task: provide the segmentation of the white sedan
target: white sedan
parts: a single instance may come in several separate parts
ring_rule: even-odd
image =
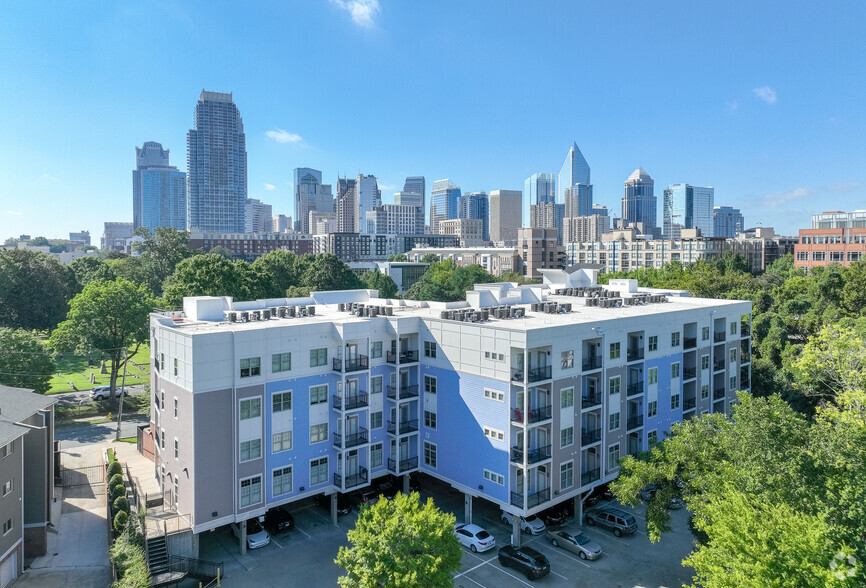
[[[545,533],[547,529],[543,521],[535,515],[530,516],[525,518],[520,515],[520,528],[522,532],[537,535]],[[500,516],[503,523],[507,525],[512,525],[514,515],[504,511],[500,511]]]
[[[495,538],[485,530],[479,526],[474,524],[465,524],[459,523],[455,525],[455,533],[459,542],[464,546],[469,548],[473,552],[483,552],[495,547]]]

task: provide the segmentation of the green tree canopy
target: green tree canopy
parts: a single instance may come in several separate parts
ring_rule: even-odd
[[[342,588],[411,587],[445,588],[453,586],[452,574],[459,569],[462,552],[453,530],[454,516],[439,510],[430,499],[422,506],[417,492],[407,496],[401,493],[393,499],[380,499],[374,506],[362,508],[354,529],[347,532],[351,547],[341,546],[334,562],[346,569],[347,574],[338,579]]]
[[[49,390],[52,376],[56,369],[53,355],[43,342],[35,333],[22,330],[16,330],[5,328],[0,328],[0,383],[13,387],[19,387],[31,389],[38,393],[43,394]]]
[[[96,280],[112,280],[117,277],[109,265],[104,261],[96,257],[81,257],[73,261],[70,265],[77,283],[78,293],[90,282]]]
[[[259,276],[259,289],[255,294],[254,298],[281,298],[289,287],[298,285],[298,278],[295,271],[298,258],[295,253],[283,250],[275,250],[256,259],[252,265],[253,272]]]
[[[234,263],[218,255],[205,254],[187,258],[178,264],[174,273],[165,281],[164,300],[166,305],[172,308],[179,307],[186,296],[231,296],[236,300],[250,300],[250,290],[246,273],[239,269],[245,262]]]
[[[158,295],[162,293],[164,281],[173,273],[178,263],[195,254],[189,248],[189,233],[169,227],[159,227],[152,231],[146,227],[140,227],[135,234],[144,238],[143,242],[134,245],[134,249],[140,253],[139,258],[143,267],[143,281],[148,284],[151,290]]]
[[[382,273],[377,268],[372,271],[361,274],[360,278],[366,288],[380,291],[378,295],[382,298],[396,298],[398,288],[391,277]]]
[[[323,291],[357,289],[365,288],[358,276],[341,260],[333,254],[319,254],[317,255],[305,255],[298,259],[299,284],[308,288],[312,291]]]
[[[72,270],[49,255],[39,252],[20,249],[0,251],[0,326],[17,329],[34,330],[44,330],[54,328],[65,316],[68,309],[68,303],[76,291],[76,281]]]
[[[465,300],[465,291],[473,289],[474,285],[480,283],[497,282],[496,278],[487,272],[478,264],[459,266],[451,259],[446,259],[440,262],[435,261],[431,263],[424,275],[404,294],[404,298],[418,300],[440,301],[445,302],[450,301]]]
[[[387,259],[388,262],[406,262],[408,259],[406,255],[404,254],[391,254]]]

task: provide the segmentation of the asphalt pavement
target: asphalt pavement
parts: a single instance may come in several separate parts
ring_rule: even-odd
[[[57,400],[58,404],[69,405],[78,405],[82,403],[87,403],[91,402],[90,397],[90,389],[74,392],[69,392],[56,394],[52,394],[51,397]],[[129,391],[129,396],[133,396],[145,393],[145,384],[140,384],[130,385],[128,382],[126,387]],[[120,388],[120,382],[119,380],[116,387]]]
[[[77,426],[59,428],[55,430],[55,439],[62,442],[60,446],[64,449],[93,444],[109,443],[116,438],[117,424],[116,419],[109,423],[89,424]],[[134,437],[137,433],[137,427],[149,422],[147,417],[138,417],[123,418],[121,429],[121,437]]]

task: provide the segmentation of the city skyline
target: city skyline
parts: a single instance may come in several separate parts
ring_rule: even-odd
[[[159,142],[182,162],[191,106],[201,90],[231,92],[244,118],[249,159],[248,196],[273,205],[274,212],[294,216],[292,173],[297,166],[323,170],[324,183],[335,185],[337,177],[374,174],[387,204],[408,176],[451,177],[467,192],[519,189],[534,172],[558,172],[564,150],[575,140],[593,169],[594,200],[618,214],[623,180],[638,166],[648,170],[660,187],[679,182],[715,186],[717,203],[741,209],[748,225],[775,226],[779,233],[792,233],[807,222],[817,198],[833,209],[850,210],[862,207],[864,187],[860,179],[866,148],[858,139],[866,128],[859,101],[866,58],[856,25],[866,14],[863,4],[810,6],[792,12],[779,3],[748,7],[745,22],[729,7],[705,7],[696,12],[690,5],[563,6],[556,10],[555,25],[543,43],[514,43],[501,33],[552,20],[555,11],[522,4],[498,11],[482,3],[453,18],[458,5],[419,6],[382,3],[365,19],[325,1],[306,5],[254,7],[238,20],[228,4],[215,3],[206,10],[179,6],[4,6],[0,11],[0,51],[9,81],[0,120],[6,140],[0,146],[0,230],[4,238],[24,233],[57,238],[84,227],[98,236],[105,221],[132,221],[129,193],[129,152],[147,141]],[[557,92],[539,95],[518,85],[520,71],[552,76],[569,59],[571,22],[592,23],[580,49],[581,79],[560,79]],[[613,46],[604,40],[661,27],[682,32],[677,41],[653,34],[638,55],[628,46]],[[397,82],[422,71],[421,79],[482,90],[445,96]],[[371,90],[346,107],[340,90],[347,82],[370,84]],[[239,49],[220,43],[232,28],[257,41]],[[332,29],[334,42],[310,51],[309,39]],[[444,28],[462,43],[443,48],[432,42]],[[180,77],[175,70],[201,52],[210,56]],[[287,91],[302,76],[313,81],[316,91]],[[629,80],[636,69],[643,71],[642,95],[636,96]],[[293,22],[306,22],[304,35],[281,34]],[[510,87],[491,102],[483,88]],[[143,42],[148,45],[148,60],[137,56]],[[697,52],[681,52],[683,43],[701,47]],[[599,92],[579,91],[589,79]],[[454,138],[433,141],[445,128]],[[689,92],[671,91],[672,78]]]

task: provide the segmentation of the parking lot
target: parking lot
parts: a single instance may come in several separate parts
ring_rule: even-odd
[[[474,554],[465,549],[459,572],[455,575],[454,586],[464,588],[479,587],[490,588],[532,586],[577,586],[644,587],[649,588],[679,586],[691,580],[691,570],[682,567],[681,562],[692,549],[692,536],[687,527],[688,512],[684,509],[671,511],[673,532],[664,535],[661,543],[652,545],[645,534],[644,507],[620,507],[634,515],[638,522],[638,534],[618,538],[608,531],[595,527],[579,526],[569,518],[562,527],[570,531],[582,531],[603,548],[603,555],[597,561],[584,561],[561,548],[555,548],[544,535],[522,535],[522,543],[544,553],[551,565],[551,574],[531,582],[514,569],[501,567],[497,559],[498,548],[510,542],[511,526],[500,522],[498,506],[476,499],[473,505],[473,521],[495,536],[497,547],[484,553]],[[225,562],[225,586],[335,586],[343,570],[333,562],[340,546],[347,544],[346,532],[354,526],[357,513],[341,516],[337,527],[331,526],[329,512],[310,499],[289,507],[295,518],[295,530],[272,538],[270,545],[240,556],[237,541],[226,527],[201,535],[200,556],[204,560]],[[431,496],[439,508],[454,513],[458,522],[462,522],[464,503],[462,494],[435,480],[422,478],[422,501]]]

